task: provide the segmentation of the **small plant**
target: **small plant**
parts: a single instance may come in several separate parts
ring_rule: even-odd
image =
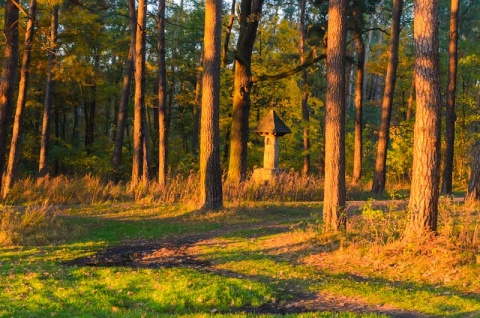
[[[382,225],[385,218],[384,212],[380,209],[375,209],[372,205],[374,199],[370,199],[362,206],[361,211],[363,217],[366,221],[372,231],[373,229],[375,242],[377,242],[381,239]]]

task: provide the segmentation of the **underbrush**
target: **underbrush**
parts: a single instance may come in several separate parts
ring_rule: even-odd
[[[146,204],[159,203],[181,203],[196,207],[198,203],[198,174],[192,173],[188,175],[178,175],[170,177],[167,182],[167,186],[163,188],[155,181],[140,184],[133,189],[129,183],[106,181],[97,176],[87,175],[80,177],[68,177],[64,176],[52,177],[48,176],[41,178],[26,178],[15,183],[4,203],[14,205],[37,204],[48,204],[52,205],[67,204],[92,204],[126,202],[133,201]],[[304,176],[297,171],[282,172],[274,181],[263,184],[256,183],[251,176],[244,182],[240,184],[224,182],[223,189],[224,201],[236,206],[243,205],[248,202],[264,201],[269,202],[298,202],[319,201],[323,200],[323,179],[313,175]],[[370,196],[367,183],[358,185],[350,185],[347,191],[349,200],[363,200]],[[389,198],[385,195],[381,195],[377,198]]]
[[[55,215],[55,213],[51,212],[49,207],[45,205],[40,206],[30,206],[20,209],[15,209],[8,207],[0,207],[0,247],[15,246],[34,246],[47,245],[53,243],[63,242],[68,238],[74,238],[76,230]]]
[[[480,279],[477,274],[480,267],[480,223],[478,210],[451,201],[447,198],[441,198],[439,205],[438,223],[438,231],[415,241],[404,239],[403,234],[409,217],[405,209],[400,209],[392,204],[380,205],[371,200],[366,202],[358,211],[349,217],[346,232],[333,234],[323,234],[322,221],[311,219],[311,224],[296,231],[315,233],[314,245],[321,246],[319,253],[305,258],[305,262],[339,273],[347,272],[364,277],[374,277],[391,281],[408,281],[435,286],[446,286],[467,292],[480,292]]]

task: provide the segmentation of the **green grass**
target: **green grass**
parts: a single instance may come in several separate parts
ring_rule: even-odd
[[[420,314],[447,317],[480,317],[480,286],[471,286],[467,291],[443,283],[433,284],[417,281],[414,276],[394,280],[382,271],[373,276],[359,267],[339,265],[335,268],[308,263],[308,257],[319,255],[326,258],[343,253],[335,237],[325,237],[316,232],[319,204],[257,205],[231,207],[215,212],[194,211],[183,205],[139,205],[123,203],[86,206],[69,206],[56,208],[62,221],[78,228],[77,234],[60,243],[48,246],[0,248],[0,317],[152,317],[167,316],[204,317],[276,317],[280,314],[266,314],[261,308],[288,308],[289,303],[319,294],[343,302],[350,300],[369,306],[383,305],[387,309],[412,311]],[[211,264],[208,268],[178,266],[158,268],[65,266],[63,262],[90,255],[110,247],[148,241],[174,242],[184,236],[203,236],[189,246],[192,255]],[[310,308],[310,312],[288,315],[294,317],[377,317],[381,315],[370,313],[350,312],[340,306],[332,313],[331,309],[317,310]],[[473,273],[478,272],[478,263],[457,265],[458,272],[470,267]],[[296,226],[303,221],[307,226]]]

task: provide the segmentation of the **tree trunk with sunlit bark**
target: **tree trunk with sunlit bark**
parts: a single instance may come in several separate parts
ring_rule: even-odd
[[[222,180],[222,172],[220,162],[219,126],[220,98],[220,69],[221,47],[221,18],[222,2],[218,0],[207,0],[205,6],[204,58],[204,69],[202,87],[202,103],[200,137],[200,200],[199,204],[201,209],[209,210],[223,208]]]
[[[439,68],[438,19],[437,13],[438,1],[434,0],[414,0],[414,30],[415,64],[416,112],[414,131],[413,162],[410,196],[408,208],[409,214],[409,222],[406,229],[406,238],[417,238],[424,237],[437,229],[437,222],[439,187],[441,108],[440,81]]]
[[[327,232],[345,229],[346,225],[346,217],[345,202],[346,198],[345,181],[345,65],[346,43],[346,0],[329,0],[327,39],[327,59],[326,57],[327,71],[326,106],[325,125],[325,172],[324,191],[323,214],[324,225]]]

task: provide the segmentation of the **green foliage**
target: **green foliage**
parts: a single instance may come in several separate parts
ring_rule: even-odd
[[[387,154],[387,167],[388,165],[387,173],[390,178],[394,180],[395,183],[405,183],[410,180],[411,169],[413,157],[412,149],[413,141],[413,127],[412,123],[403,123],[398,126],[392,126],[390,130],[390,147]]]

